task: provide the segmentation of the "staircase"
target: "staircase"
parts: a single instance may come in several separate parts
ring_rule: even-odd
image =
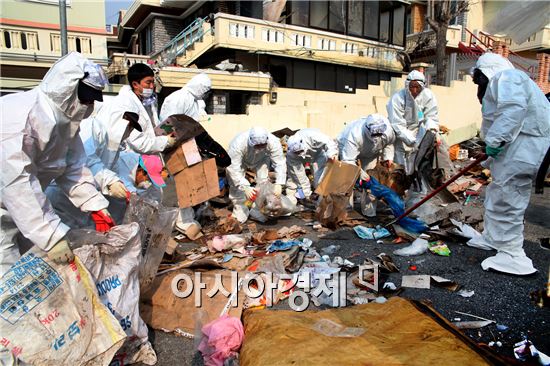
[[[465,28],[467,36],[467,41],[463,42],[459,42],[458,48],[461,53],[475,60],[484,53],[488,51],[496,51],[497,47],[502,47],[501,41],[495,39],[485,32],[480,32],[476,35],[469,30]],[[536,60],[530,60],[523,57],[508,49],[506,49],[506,57],[516,68],[521,70],[528,74],[533,80],[536,80],[537,74],[537,68],[538,64]]]
[[[198,18],[194,21],[164,46],[162,50],[153,55],[151,58],[156,59],[160,59],[162,66],[187,66],[212,46],[214,37],[213,38],[214,29],[211,23],[207,22],[207,17],[203,18]]]

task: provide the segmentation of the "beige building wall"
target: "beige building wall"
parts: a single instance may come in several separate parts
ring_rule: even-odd
[[[261,105],[249,105],[248,115],[209,115],[202,122],[206,129],[218,142],[227,147],[229,143],[237,134],[254,126],[262,126],[272,131],[287,127],[293,129],[310,128],[318,128],[331,137],[336,137],[346,124],[360,117],[373,113],[380,113],[387,116],[386,105],[391,95],[403,87],[404,79],[394,78],[390,81],[382,81],[380,86],[369,86],[369,90],[357,90],[357,94],[350,94],[294,89],[282,88],[277,89],[278,96],[276,104],[269,104],[268,95],[264,95]],[[450,88],[437,86],[431,88],[439,101],[440,123],[451,129],[450,135],[446,138],[451,145],[468,139],[476,135],[481,123],[481,109],[476,96],[477,88],[468,76],[467,81],[455,81]]]

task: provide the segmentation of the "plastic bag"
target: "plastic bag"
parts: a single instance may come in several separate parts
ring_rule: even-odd
[[[231,357],[234,357],[242,344],[244,337],[244,331],[243,326],[239,318],[224,315],[219,318],[205,325],[201,330],[205,336],[202,340],[198,348],[203,355],[204,359],[205,366],[223,366],[225,361]]]
[[[377,240],[386,237],[390,236],[391,234],[387,229],[379,227],[373,228],[369,228],[359,225],[358,225],[353,228],[356,234],[362,239],[366,239]]]
[[[419,255],[425,253],[428,249],[429,245],[427,240],[421,238],[417,238],[412,244],[404,248],[399,249],[394,251],[393,253],[397,255],[404,256],[410,256]]]
[[[284,195],[277,197],[274,193],[274,185],[270,182],[264,182],[257,187],[259,192],[255,202],[256,208],[264,215],[268,217],[278,217],[291,215],[296,209],[296,204],[288,197]]]
[[[108,365],[125,340],[126,336],[118,321],[99,299],[93,278],[77,256],[69,265],[59,265],[49,260],[46,253],[34,246],[16,262],[0,280],[0,323],[2,346],[21,361],[28,364],[41,365]]]
[[[142,292],[149,288],[154,279],[165,251],[177,217],[179,210],[178,208],[169,208],[164,206],[158,202],[142,198],[137,195],[132,195],[124,219],[123,223],[128,224],[136,221],[140,226],[139,237],[140,235],[143,259],[141,262],[139,270],[139,279]]]
[[[383,199],[389,206],[394,216],[398,217],[405,212],[405,206],[403,201],[396,192],[381,184],[372,176],[369,181],[365,183],[365,187],[371,190],[371,192],[377,199]],[[398,221],[398,224],[408,231],[419,233],[425,232],[428,228],[426,224],[420,220],[419,220],[406,217]]]
[[[136,222],[131,224],[116,226],[106,233],[83,229],[70,231],[69,238],[71,243],[79,247],[74,250],[74,254],[78,256],[84,265],[90,272],[94,280],[101,301],[117,319],[128,337],[124,345],[114,358],[122,364],[134,363],[145,360],[137,359],[139,349],[148,343],[148,330],[139,313],[139,304],[140,292],[138,276],[139,265],[141,261],[141,243],[139,235],[139,226]]]

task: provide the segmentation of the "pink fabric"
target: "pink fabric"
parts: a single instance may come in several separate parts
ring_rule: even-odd
[[[204,336],[198,347],[203,356],[205,366],[223,366],[224,360],[235,354],[239,349],[242,343],[244,336],[244,328],[239,318],[224,315],[219,318],[205,325],[202,329]]]

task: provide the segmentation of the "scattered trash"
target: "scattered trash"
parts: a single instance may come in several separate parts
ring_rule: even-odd
[[[302,242],[298,240],[275,240],[267,249],[267,253],[271,253],[277,251],[284,251],[289,249],[294,246],[301,246]]]
[[[225,263],[231,260],[234,256],[234,255],[230,253],[226,253],[225,255],[224,253],[224,256],[222,260],[223,263]]]
[[[493,320],[488,319],[484,318],[478,316],[463,312],[459,311],[456,311],[454,312],[463,315],[465,315],[482,320],[487,321],[489,321],[495,323],[495,321]]]
[[[210,251],[212,253],[224,251],[230,249],[237,252],[244,252],[244,248],[250,241],[251,235],[247,234],[230,234],[226,235],[220,236],[215,236],[210,240],[207,241],[208,248]]]
[[[542,365],[546,366],[550,365],[550,357],[543,353],[538,351],[531,341],[527,339],[519,342],[514,345],[514,354],[515,358],[521,361],[530,361],[533,363],[537,362]]]
[[[541,248],[546,250],[550,250],[550,238],[540,238],[540,246]]]
[[[366,239],[375,240],[390,236],[390,232],[386,229],[379,226],[375,228],[369,228],[359,225],[353,228],[353,229],[358,236],[362,239]]]
[[[340,245],[330,245],[330,246],[323,248],[320,250],[322,255],[331,255],[333,254],[340,249]]]
[[[410,288],[429,289],[430,287],[430,275],[406,275],[402,277],[402,282],[401,286],[404,287]]]
[[[202,329],[204,336],[197,349],[202,353],[205,366],[223,366],[225,361],[233,356],[236,356],[244,338],[244,331],[243,326],[239,318],[229,316],[226,314],[205,325]]]
[[[480,235],[482,234],[477,231],[471,226],[467,224],[465,224],[451,218],[450,220],[453,225],[457,227],[453,231],[453,232],[465,238],[471,239],[482,236]]]
[[[394,273],[399,272],[399,269],[395,264],[390,256],[385,253],[380,253],[377,257],[380,261],[379,265],[380,265],[382,269],[390,273]]]
[[[393,253],[400,256],[411,256],[420,255],[424,253],[428,250],[429,245],[427,240],[419,238],[417,238],[410,246],[396,250]]]
[[[431,276],[431,283],[436,286],[439,287],[444,288],[448,290],[453,292],[457,290],[459,287],[458,283],[455,282],[444,278],[439,276]]]
[[[358,327],[346,327],[340,324],[328,319],[321,319],[312,326],[312,329],[326,336],[333,337],[346,337],[346,338],[359,336],[365,333],[366,329]]]
[[[486,326],[495,322],[491,321],[485,320],[483,321],[467,321],[453,322],[453,323],[457,328],[462,329],[478,329]]]
[[[417,270],[417,266],[415,265],[410,265],[409,268],[410,270],[415,271]]]
[[[385,283],[384,283],[383,287],[384,289],[388,289],[394,291],[397,289],[396,285],[392,282],[387,282]]]
[[[438,241],[429,243],[429,251],[433,253],[442,256],[450,256],[451,252],[447,245],[444,242],[440,240]]]
[[[489,347],[493,347],[496,346],[500,348],[501,346],[502,348],[502,342],[498,341],[497,342],[493,341],[489,342],[488,345]]]
[[[380,304],[386,303],[384,302],[387,302],[387,299],[385,297],[381,296],[378,297],[373,301]]]
[[[509,330],[509,327],[505,325],[501,324],[497,324],[496,326],[497,330],[501,332],[505,332]]]
[[[463,289],[458,292],[458,295],[462,296],[460,297],[468,298],[473,296],[474,295],[474,291],[473,290],[471,291]]]

